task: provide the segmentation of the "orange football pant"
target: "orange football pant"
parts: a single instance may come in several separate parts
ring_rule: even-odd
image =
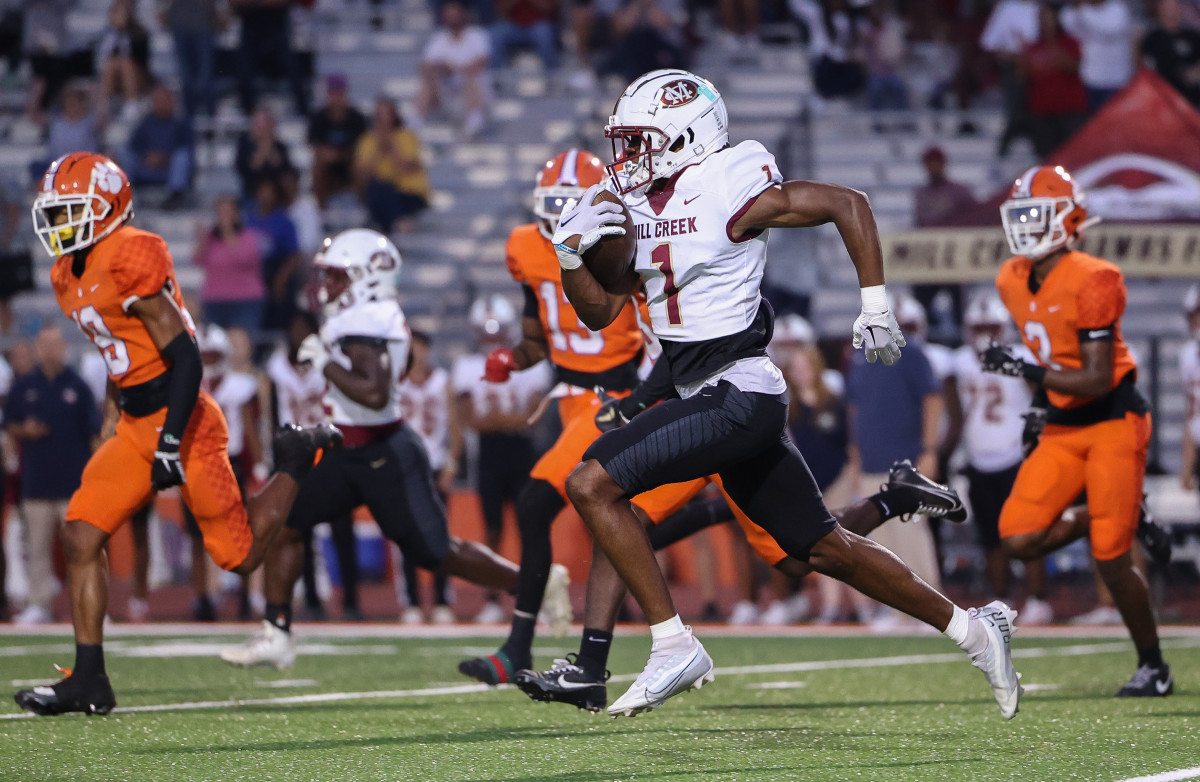
[[[201,531],[206,549],[216,564],[228,570],[239,566],[249,553],[253,539],[242,497],[228,455],[228,429],[222,412],[211,395],[201,392],[182,440],[181,457],[186,482],[180,487],[183,501],[192,512]],[[83,472],[81,484],[68,505],[67,518],[69,522],[86,522],[110,534],[116,532],[153,494],[150,483],[152,461],[166,413],[165,408],[152,415],[136,418],[122,413],[114,436],[105,441],[89,460]]]
[[[1086,487],[1090,522],[1090,537],[1093,556],[1096,560],[1107,561],[1123,555],[1132,548],[1143,495],[1143,483],[1151,425],[1151,416],[1128,413],[1123,418],[1080,427],[1047,425],[1037,446],[1021,467],[1014,487],[1002,510],[999,525],[1001,538],[1045,530],[1067,509]]]
[[[601,404],[596,394],[589,392],[559,399],[559,409],[563,430],[555,444],[542,456],[531,471],[531,478],[545,481],[551,485],[565,498],[565,483],[569,474],[580,462],[585,451],[601,434],[594,420]],[[664,485],[633,497],[631,501],[646,513],[652,523],[658,523],[679,510],[711,483],[718,486],[754,549],[769,565],[775,565],[787,556],[775,540],[762,528],[750,520],[725,492],[718,476],[714,475],[682,483]],[[613,396],[626,396],[627,392],[613,394]]]

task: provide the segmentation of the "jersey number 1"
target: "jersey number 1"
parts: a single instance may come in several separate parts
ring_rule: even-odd
[[[666,308],[669,326],[682,326],[683,322],[678,297],[679,293],[672,264],[672,249],[670,243],[662,243],[653,248],[651,255],[651,265],[662,272],[664,276],[664,293],[666,297]]]

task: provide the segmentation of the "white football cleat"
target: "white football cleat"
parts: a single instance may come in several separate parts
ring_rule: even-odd
[[[408,626],[413,626],[422,625],[425,621],[425,617],[420,607],[410,605],[402,609],[400,616],[400,624]]]
[[[267,620],[263,620],[260,629],[251,640],[242,645],[225,649],[220,654],[221,659],[230,664],[248,667],[262,665],[269,665],[279,669],[292,668],[296,658],[295,644],[290,633],[277,627]]]
[[[747,600],[742,600],[735,604],[729,615],[727,622],[728,625],[738,626],[758,623],[760,617],[760,613],[758,607],[754,602]]]
[[[694,688],[698,689],[715,680],[714,663],[701,644],[691,633],[691,627],[686,627],[688,646],[681,651],[671,650],[652,651],[648,663],[630,688],[606,710],[610,716],[635,716],[640,713],[658,708],[670,697]]]
[[[507,618],[505,612],[500,605],[492,601],[488,601],[474,618],[473,622],[477,624],[494,624],[504,622]]]
[[[972,665],[983,672],[993,690],[994,695],[1005,719],[1012,719],[1019,710],[1019,700],[1024,691],[1019,682],[1020,676],[1012,663],[1010,640],[1016,630],[1015,621],[1018,612],[997,599],[982,608],[971,608],[968,612],[969,622],[983,622],[983,628],[988,640],[987,648],[973,655],[969,655]]]
[[[452,625],[457,623],[457,618],[450,606],[440,604],[434,606],[431,612],[429,620],[431,624],[438,625]]]
[[[563,564],[552,564],[543,597],[540,618],[548,625],[551,635],[558,637],[564,637],[569,630],[573,615],[569,590],[570,581],[569,572]]]
[[[1053,622],[1054,614],[1052,606],[1046,601],[1030,596],[1019,612],[1022,618],[1023,626],[1032,626],[1047,625]]]

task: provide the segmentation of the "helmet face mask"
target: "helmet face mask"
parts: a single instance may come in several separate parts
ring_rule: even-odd
[[[43,177],[40,190],[31,209],[35,232],[49,256],[56,258],[83,250],[106,236],[132,216],[132,192],[127,178],[118,166],[106,157],[91,153],[72,153],[53,162]]]
[[[326,239],[322,248],[313,259],[315,304],[327,318],[362,302],[392,300],[398,297],[395,279],[402,265],[399,252],[388,238],[377,232],[366,229],[351,229]]]
[[[585,193],[585,188],[568,186],[535,188],[533,210],[538,222],[539,229],[546,238],[551,239],[557,229],[560,217],[568,202],[572,200],[577,200]]]
[[[681,70],[660,70],[644,74],[629,85],[618,100],[605,128],[605,136],[612,141],[613,161],[607,168],[614,187],[621,194],[633,193],[641,195],[656,181],[668,179],[684,167],[697,163],[728,145],[728,115],[723,99],[710,82],[690,72]]]
[[[1067,245],[1073,237],[1069,235],[1063,221],[1075,208],[1074,202],[1069,197],[1033,197],[1007,200],[1001,207],[1001,219],[1011,251],[1015,254],[1038,260]]]
[[[552,240],[562,213],[571,201],[580,199],[588,187],[601,183],[604,178],[604,167],[598,157],[585,149],[572,148],[560,153],[545,163],[540,169],[533,189],[531,208],[536,218],[539,231],[546,239]]]

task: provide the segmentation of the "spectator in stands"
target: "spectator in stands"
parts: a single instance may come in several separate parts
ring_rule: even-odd
[[[905,349],[904,360],[891,367],[867,363],[860,351],[852,357],[846,381],[846,397],[849,404],[851,439],[851,467],[858,475],[858,496],[868,496],[885,482],[892,463],[907,458],[928,477],[938,480],[938,458],[943,405],[941,384],[922,345],[913,339]],[[897,519],[885,523],[868,537],[894,552],[921,578],[936,588],[940,582],[940,572],[929,525],[921,516],[903,524]],[[890,623],[895,617],[890,613],[878,617]]]
[[[98,410],[88,386],[76,372],[66,365],[66,342],[60,330],[54,327],[46,327],[38,334],[36,342],[37,366],[32,372],[15,381],[4,411],[5,431],[20,445],[22,465],[21,486],[21,513],[25,524],[30,600],[28,607],[15,620],[20,624],[39,624],[52,621],[51,602],[56,588],[52,558],[54,538],[66,518],[67,502],[79,484],[84,466],[91,454],[94,439],[101,431]]]
[[[39,116],[46,139],[43,157],[30,165],[31,179],[37,181],[50,163],[67,154],[80,150],[101,151],[102,147],[103,120],[91,109],[90,91],[83,81],[73,81],[62,89],[61,109],[48,117],[44,115]]]
[[[598,72],[603,75],[614,74],[629,82],[646,72],[657,69],[684,67],[686,63],[684,28],[688,19],[686,5],[680,0],[625,0],[609,17],[613,42],[598,64]]]
[[[288,326],[296,305],[296,297],[299,291],[298,274],[301,265],[297,229],[282,204],[279,181],[271,178],[261,178],[256,185],[254,205],[245,216],[245,224],[267,237],[261,271],[267,295],[261,327],[268,330],[283,330]]]
[[[868,107],[873,110],[903,110],[909,107],[907,86],[900,73],[908,54],[905,36],[905,24],[892,10],[890,0],[875,0],[870,9],[864,34],[864,46],[866,53]]]
[[[927,183],[916,188],[913,196],[915,212],[914,222],[917,227],[937,227],[955,224],[955,215],[971,208],[975,203],[975,198],[971,190],[963,184],[947,179],[946,168],[947,161],[945,153],[940,147],[930,146],[923,154],[921,160],[926,172]]]
[[[281,174],[287,170],[294,170],[287,148],[277,137],[274,116],[267,108],[260,108],[252,115],[249,128],[240,137],[237,144],[236,167],[241,182],[243,198],[253,198],[260,180],[267,179],[277,182]]]
[[[201,113],[211,117],[215,112],[216,96],[213,84],[217,36],[228,22],[218,8],[217,0],[159,0],[162,24],[171,32],[185,111],[189,118]]]
[[[165,186],[169,194],[161,206],[167,210],[175,209],[181,204],[190,188],[193,170],[194,141],[192,127],[188,121],[176,115],[174,95],[165,84],[159,83],[151,93],[151,109],[130,135],[126,171],[133,185]]]
[[[244,225],[234,195],[223,195],[216,200],[214,224],[200,226],[193,263],[205,271],[205,279],[200,293],[204,321],[226,329],[238,327],[253,333],[260,327],[267,293],[263,280],[264,251],[269,241],[263,234]]]
[[[99,108],[102,113],[108,113],[112,99],[119,96],[123,100],[126,119],[137,117],[139,101],[149,81],[149,33],[137,18],[134,0],[114,0],[109,10],[109,25],[101,37],[97,52],[97,61],[100,65],[101,87],[101,104]]]
[[[1025,48],[1022,60],[1022,69],[1026,78],[1029,111],[1035,153],[1043,159],[1068,139],[1082,123],[1088,107],[1087,94],[1080,76],[1081,49],[1079,43],[1062,29],[1057,13],[1050,6],[1042,6],[1039,12],[1040,35],[1038,40]]]
[[[298,246],[302,258],[311,258],[319,248],[326,235],[322,214],[315,197],[311,192],[301,192],[299,173],[293,170],[283,172],[279,180],[282,204],[297,230]]]
[[[556,71],[559,64],[559,47],[557,27],[558,7],[557,0],[497,0],[495,5],[496,21],[491,25],[492,47],[492,67],[499,69],[506,67],[510,50],[517,47],[531,47],[539,57],[546,71]]]
[[[70,29],[62,21],[80,0],[26,0],[22,5],[23,18],[22,45],[30,64],[33,76],[27,108],[28,116],[35,117],[47,110],[56,102],[62,89],[72,78],[93,76],[92,52],[82,52],[80,57],[74,49]]]
[[[998,152],[1001,157],[1006,156],[1011,143],[1018,138],[1033,138],[1025,87],[1021,78],[1020,64],[1024,49],[1038,39],[1038,21],[1039,5],[1037,0],[999,0],[987,21],[980,39],[981,48],[995,56],[999,62],[1004,104],[1007,120],[1005,129],[999,142]]]
[[[1143,60],[1195,106],[1200,106],[1200,31],[1184,25],[1179,0],[1159,0],[1156,11],[1156,25],[1152,27],[1143,40],[1140,49]]]
[[[293,49],[291,37],[291,7],[294,0],[229,0],[232,11],[242,20],[239,47],[238,84],[240,105],[246,116],[255,110],[257,102],[257,79],[263,75],[262,65],[265,54],[276,59],[291,89],[295,112],[303,117],[308,115],[308,91],[299,59]]]
[[[862,21],[845,0],[794,0],[789,4],[794,13],[802,20],[809,32],[809,58],[813,65],[814,85],[819,96],[827,99],[853,96],[861,92],[866,84],[866,71],[858,56],[862,42]]]
[[[441,16],[442,27],[434,33],[423,52],[420,65],[421,89],[416,101],[417,120],[421,124],[442,104],[442,88],[460,95],[465,113],[464,132],[469,138],[477,135],[484,129],[490,92],[487,82],[487,70],[492,50],[489,36],[483,28],[471,24],[464,5],[454,0],[443,5]]]
[[[751,53],[757,52],[761,45],[759,34],[760,3],[756,0],[718,0],[716,4],[718,20],[721,28],[719,40],[725,49],[732,52]]]
[[[1134,27],[1132,15],[1123,0],[1073,0],[1062,10],[1060,18],[1064,30],[1079,41],[1081,48],[1080,75],[1085,87],[1088,103],[1088,115],[1093,114],[1132,78],[1134,71]]]
[[[339,73],[326,78],[326,104],[311,117],[308,128],[308,140],[313,152],[312,179],[313,191],[321,207],[325,208],[330,197],[337,193],[351,188],[353,183],[352,168],[355,146],[367,127],[366,117],[349,102],[347,79]]]
[[[369,213],[372,224],[385,233],[394,231],[407,232],[412,231],[413,217],[428,206],[429,188],[419,142],[415,134],[406,128],[393,100],[381,96],[376,103],[372,127],[359,141],[355,154],[354,170],[358,191]]]

